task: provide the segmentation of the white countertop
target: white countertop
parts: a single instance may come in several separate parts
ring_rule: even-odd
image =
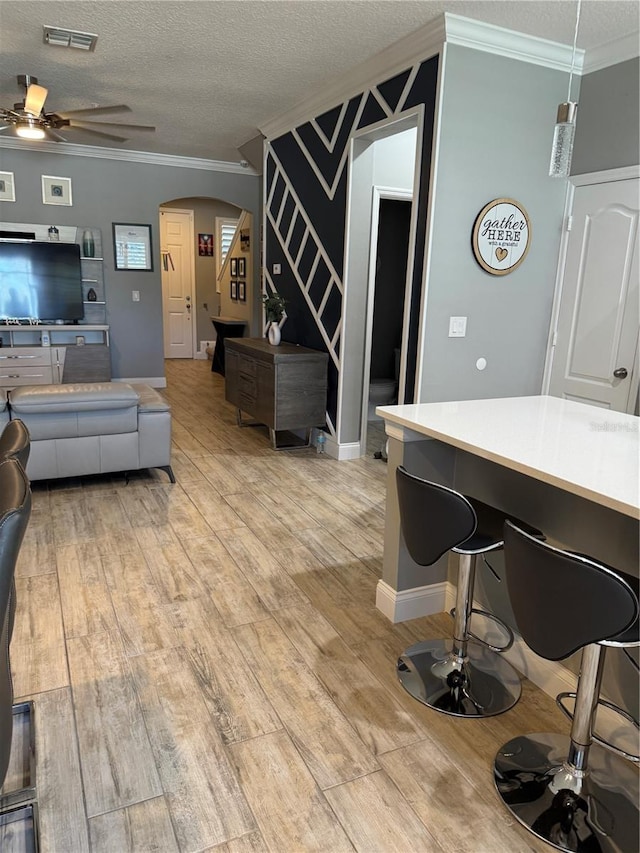
[[[434,438],[636,518],[640,518],[640,418],[554,397],[538,396],[377,407],[376,411],[387,423],[400,425],[422,435]]]

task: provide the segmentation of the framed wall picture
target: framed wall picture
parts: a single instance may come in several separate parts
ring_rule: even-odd
[[[238,282],[235,280],[230,280],[230,297],[233,301],[238,299]]]
[[[243,256],[237,259],[237,274],[239,278],[244,278],[246,275],[246,260]]]
[[[246,252],[250,251],[250,228],[240,229],[240,245],[241,251]]]
[[[238,300],[241,302],[246,302],[246,281],[238,281]]]
[[[531,228],[529,218],[523,206],[512,198],[498,198],[488,203],[478,214],[474,223],[472,235],[472,248],[477,262],[488,274],[501,276],[511,273],[524,261],[530,245],[531,237]]]
[[[42,196],[43,204],[65,206],[72,206],[72,185],[71,178],[43,175],[41,179],[42,185]]]
[[[237,259],[234,257],[230,259],[230,274],[233,278],[234,277],[238,275],[238,268]]]
[[[121,271],[153,271],[151,234],[151,225],[126,223],[112,223],[114,256],[115,269]]]
[[[0,172],[0,201],[15,202],[15,184],[14,173],[10,172],[4,172]]]
[[[214,252],[213,247],[213,234],[198,233],[198,256],[213,257]]]

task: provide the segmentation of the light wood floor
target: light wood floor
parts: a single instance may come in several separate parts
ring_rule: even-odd
[[[238,429],[234,412],[224,401],[224,382],[205,361],[167,363],[168,396],[173,412],[175,486],[160,472],[69,481],[34,484],[34,510],[17,570],[18,612],[11,652],[16,696],[35,699],[42,850],[46,853],[161,851],[236,853],[319,851],[491,853],[550,850],[512,821],[494,793],[491,768],[496,748],[517,733],[567,730],[551,699],[525,681],[521,703],[503,716],[481,721],[458,720],[428,710],[403,691],[395,677],[396,655],[416,640],[450,633],[450,617],[442,615],[393,626],[375,609],[375,587],[381,571],[386,465],[371,458],[340,463],[312,452],[274,453],[264,429]],[[0,840],[2,852],[17,849],[6,836]]]

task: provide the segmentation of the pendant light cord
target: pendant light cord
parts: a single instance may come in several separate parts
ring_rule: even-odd
[[[568,92],[567,102],[571,102],[571,92],[574,69],[579,24],[582,0],[577,0],[577,8],[573,44]]]

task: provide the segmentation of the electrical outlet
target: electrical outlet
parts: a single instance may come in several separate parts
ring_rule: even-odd
[[[281,264],[277,263],[273,263],[273,275],[277,275],[281,274]]]

